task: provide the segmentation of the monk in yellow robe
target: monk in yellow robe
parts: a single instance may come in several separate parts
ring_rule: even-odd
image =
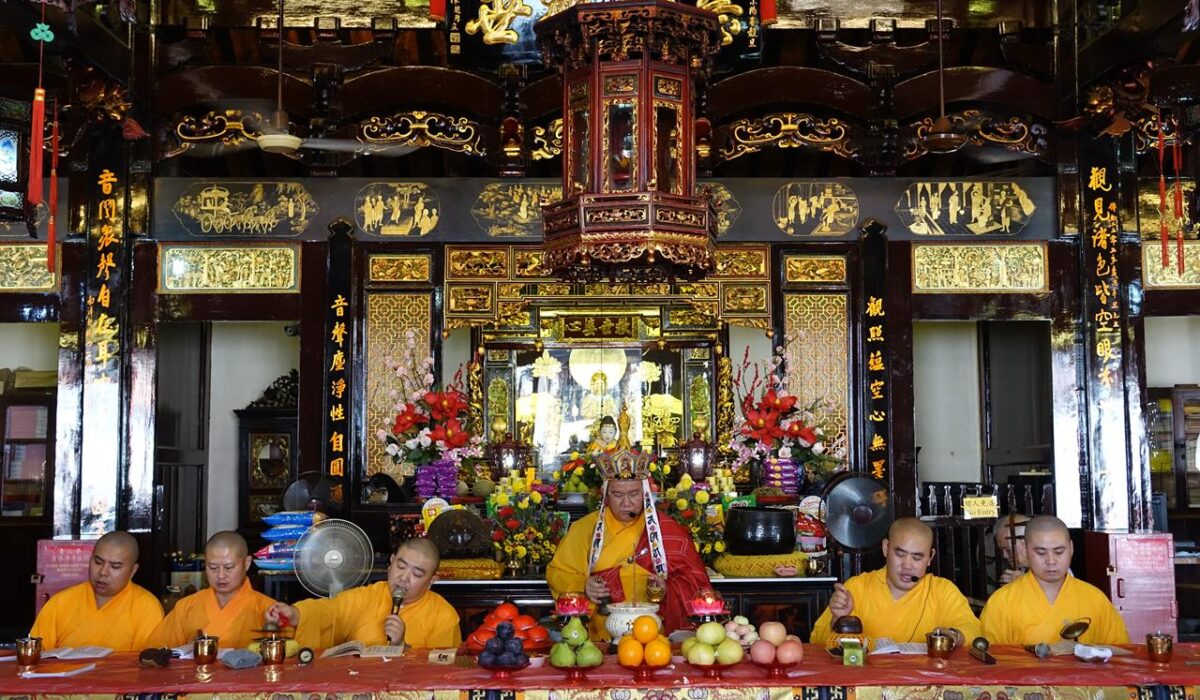
[[[892,523],[882,548],[886,561],[884,568],[854,576],[843,585],[835,584],[829,605],[814,625],[810,642],[824,644],[831,638],[831,626],[843,616],[853,615],[861,619],[864,633],[871,639],[887,638],[898,643],[924,642],[926,634],[937,629],[948,630],[962,643],[971,641],[980,634],[980,624],[963,595],[950,580],[926,573],[934,555],[932,529],[916,518],[901,518]]]
[[[415,538],[400,544],[391,558],[386,581],[344,591],[333,598],[301,601],[294,606],[278,603],[268,608],[265,618],[267,623],[296,625],[296,640],[303,646],[326,648],[354,640],[369,646],[402,644],[418,648],[458,648],[462,640],[458,613],[443,597],[428,589],[436,579],[441,554],[429,539]]]
[[[597,461],[605,477],[603,505],[600,510],[589,514],[571,525],[547,569],[547,582],[555,598],[565,593],[583,592],[596,607],[607,602],[648,601],[647,586],[652,580],[664,591],[659,612],[666,633],[678,629],[688,622],[684,602],[691,600],[697,591],[711,586],[706,570],[687,529],[669,517],[660,517],[653,505],[648,482],[648,459],[627,451],[601,454]],[[589,637],[595,641],[609,640],[610,636],[605,627],[606,615],[593,614],[589,624]]]
[[[40,612],[30,632],[30,637],[41,637],[44,650],[63,647],[102,646],[118,651],[139,651],[146,647],[150,635],[163,617],[162,607],[157,598],[145,589],[130,581],[138,569],[139,547],[135,538],[122,530],[105,534],[96,542],[89,565],[88,581],[66,588],[49,599]]]
[[[205,574],[208,587],[179,601],[151,635],[151,645],[159,647],[176,647],[189,643],[201,629],[209,636],[216,636],[221,648],[242,648],[261,635],[253,632],[261,626],[267,609],[275,603],[274,599],[253,590],[246,575],[252,562],[245,539],[234,531],[223,531],[212,536],[205,546]]]
[[[1105,595],[1097,588],[1074,577],[1069,570],[1073,549],[1068,529],[1062,521],[1052,516],[1038,516],[1025,524],[1025,543],[1030,571],[997,591],[989,599],[981,615],[984,634],[992,644],[1025,645],[1062,641],[1060,633],[1064,626],[1084,617],[1092,619],[1089,628],[1077,641],[1086,644],[1129,644],[1128,634],[1121,616]]]

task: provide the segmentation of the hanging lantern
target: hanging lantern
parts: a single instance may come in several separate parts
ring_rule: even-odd
[[[688,475],[697,483],[704,481],[709,476],[713,451],[709,444],[703,439],[701,432],[697,431],[693,435],[692,439],[686,442],[680,450],[680,461],[681,465]]]
[[[695,193],[694,105],[695,87],[703,78],[721,41],[718,19],[712,12],[664,0],[622,0],[580,3],[538,21],[537,36],[548,63],[562,66],[564,119],[563,199],[543,208],[545,239],[544,266],[560,279],[641,282],[701,278],[713,268],[716,218],[711,202]]]

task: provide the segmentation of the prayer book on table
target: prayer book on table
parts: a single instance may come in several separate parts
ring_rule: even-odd
[[[927,653],[927,645],[923,643],[897,643],[888,638],[878,638],[874,640],[874,650],[869,653],[874,654],[895,654],[918,655]]]
[[[23,678],[58,678],[75,676],[95,669],[96,663],[78,664],[56,663],[58,664],[42,664],[28,671],[22,671],[19,675]]]
[[[405,645],[399,645],[395,646],[387,645],[368,646],[359,641],[351,641],[326,649],[319,658],[331,658],[355,655],[362,657],[399,657],[404,655]]]
[[[100,646],[86,646],[77,648],[65,647],[61,647],[47,651],[42,653],[42,658],[49,659],[70,660],[91,659],[102,658],[111,654],[113,650],[111,648]]]

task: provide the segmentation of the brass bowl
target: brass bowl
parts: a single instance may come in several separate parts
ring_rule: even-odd
[[[1173,638],[1168,634],[1156,633],[1158,634],[1146,634],[1146,642],[1147,654],[1150,660],[1159,663],[1167,663],[1171,660],[1173,652]]]
[[[927,645],[927,656],[942,659],[948,659],[954,647],[955,640],[951,635],[931,632],[926,635]]]
[[[261,640],[260,649],[260,655],[265,665],[270,666],[283,664],[286,657],[286,639],[280,638],[269,638]]]
[[[218,637],[212,636],[197,637],[194,641],[193,648],[194,660],[197,665],[206,665],[214,663],[217,659],[218,649]]]

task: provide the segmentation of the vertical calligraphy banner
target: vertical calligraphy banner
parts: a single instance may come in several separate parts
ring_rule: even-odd
[[[1107,139],[1092,139],[1084,150],[1080,168],[1083,198],[1082,265],[1088,380],[1088,431],[1094,528],[1100,531],[1129,528],[1129,460],[1125,409],[1122,341],[1123,321],[1118,263],[1120,239],[1118,165],[1115,146]]]
[[[875,478],[891,486],[890,408],[888,335],[886,310],[887,274],[887,248],[886,227],[873,219],[869,219],[860,226],[863,233],[861,240],[863,284],[861,325],[864,363],[863,380],[863,425],[865,470]]]
[[[352,304],[351,273],[353,248],[352,225],[347,219],[337,219],[329,227],[331,234],[328,247],[327,291],[325,337],[325,355],[326,361],[324,431],[324,462],[326,475],[341,484],[342,499],[334,497],[334,501],[344,502],[350,482],[348,478],[350,459],[351,412],[346,408],[352,405],[351,378],[354,316]]]
[[[124,222],[127,186],[121,134],[97,127],[91,138],[94,144],[89,155],[89,190],[87,220],[88,265],[86,272],[85,346],[83,388],[82,461],[80,492],[80,533],[82,537],[97,536],[117,527],[119,488],[123,449],[123,416],[122,403],[124,332],[122,321],[126,316],[126,289],[127,251]]]

